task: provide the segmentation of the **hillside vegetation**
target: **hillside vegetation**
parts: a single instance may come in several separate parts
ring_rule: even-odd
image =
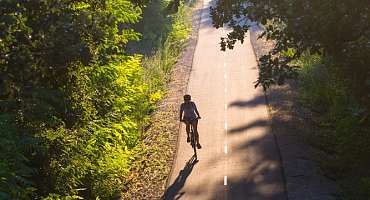
[[[165,93],[166,78],[189,34],[189,25],[183,22],[182,14],[155,13],[165,21],[165,31],[160,28],[155,45],[147,44],[153,53],[144,57],[137,52],[127,53],[127,44],[131,41],[136,41],[150,37],[149,31],[137,32],[135,27],[137,23],[150,17],[145,9],[151,3],[132,0],[116,0],[58,1],[45,0],[41,1],[0,1],[0,10],[0,88],[0,199],[110,199],[120,192],[131,169],[133,160],[142,147],[141,134],[150,121],[150,114],[156,107],[156,103]],[[168,2],[152,1],[151,7],[159,5],[158,9],[163,9]]]

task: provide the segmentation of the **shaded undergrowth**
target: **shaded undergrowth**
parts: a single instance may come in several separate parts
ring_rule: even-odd
[[[322,166],[327,176],[334,178],[340,183],[342,191],[338,199],[354,199],[359,200],[364,199],[368,199],[370,195],[370,141],[369,137],[370,131],[370,124],[367,117],[365,107],[354,97],[354,93],[347,85],[351,85],[339,77],[330,59],[324,59],[320,56],[307,54],[297,62],[301,65],[299,87],[300,97],[301,103],[312,111],[315,128],[309,139],[311,143],[328,153],[331,157],[322,161]]]

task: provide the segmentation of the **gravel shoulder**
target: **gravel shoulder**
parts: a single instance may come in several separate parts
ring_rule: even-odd
[[[120,199],[138,200],[149,199],[160,199],[166,188],[168,176],[171,174],[171,170],[176,153],[176,149],[180,124],[178,120],[178,110],[181,103],[183,94],[187,91],[187,86],[192,66],[193,57],[197,41],[200,22],[200,9],[202,4],[201,0],[198,0],[193,6],[192,31],[186,47],[180,56],[179,60],[172,70],[170,79],[166,95],[160,103],[158,108],[151,118],[151,125],[144,134],[144,143],[143,151],[141,151],[134,162],[134,167],[131,172],[123,189]]]
[[[299,100],[299,94],[297,82],[293,81],[288,81],[288,83],[282,86],[273,86],[266,92],[267,102],[272,125],[272,129],[274,133],[280,150],[286,185],[289,200],[328,200],[335,199],[334,194],[338,191],[335,182],[324,176],[319,164],[319,160],[324,156],[323,153],[309,145],[307,139],[314,129],[312,122],[312,117],[311,113],[300,105]],[[251,28],[251,39],[257,58],[268,53],[273,46],[273,42],[267,41],[263,38],[257,39],[258,35],[263,31],[258,25]]]

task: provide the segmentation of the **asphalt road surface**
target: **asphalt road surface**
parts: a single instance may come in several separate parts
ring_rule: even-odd
[[[226,35],[229,30],[223,29],[216,29],[212,27],[212,21],[209,14],[209,7],[215,2],[204,0],[198,42],[194,57],[193,68],[190,76],[188,93],[192,95],[192,100],[196,103],[202,118],[199,122],[198,129],[202,146],[198,153],[198,163],[192,159],[193,151],[191,147],[186,141],[186,133],[183,125],[180,133],[178,151],[169,183],[164,199],[198,200],[222,200],[226,199],[233,200],[275,200],[286,199],[278,151],[273,135],[270,130],[268,114],[264,95],[260,88],[255,89],[253,82],[257,80],[258,72],[256,59],[248,35],[243,45],[239,43],[232,51],[222,52],[219,47],[220,37]]]

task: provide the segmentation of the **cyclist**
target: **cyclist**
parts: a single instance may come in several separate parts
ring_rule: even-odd
[[[200,150],[201,146],[199,142],[199,135],[197,130],[198,120],[199,119],[201,119],[200,115],[194,102],[192,101],[191,100],[191,96],[188,94],[187,94],[183,96],[184,99],[184,103],[181,104],[180,109],[180,121],[185,123],[186,125],[187,139],[188,144],[190,141],[190,136],[189,138],[190,130],[190,123],[193,127],[198,150],[199,148]]]

